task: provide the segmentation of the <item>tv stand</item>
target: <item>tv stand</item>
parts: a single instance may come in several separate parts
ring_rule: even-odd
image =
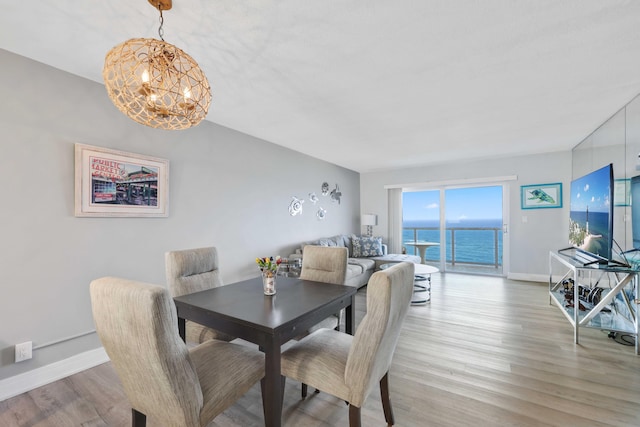
[[[632,248],[632,249],[621,252],[622,254],[626,254],[640,251],[640,248]]]
[[[613,267],[620,267],[631,268],[631,267],[628,263],[620,261],[614,260],[608,260],[607,263],[608,266]]]
[[[620,332],[632,335],[635,339],[635,354],[640,356],[638,319],[637,315],[640,304],[638,297],[638,271],[626,266],[608,264],[584,264],[570,255],[560,251],[550,251],[549,256],[549,291],[550,303],[558,306],[564,315],[574,328],[574,343],[579,344],[579,328],[584,327],[593,328],[613,332]],[[598,288],[602,289],[598,294],[598,299],[590,302],[584,299],[584,294],[580,294],[580,288],[591,290]],[[565,283],[572,286],[573,296],[567,299],[565,295]],[[554,280],[554,273],[560,268],[563,275],[558,281]]]
[[[585,267],[597,264],[598,265],[616,267],[614,266],[623,267],[630,267],[629,264],[621,261],[610,259],[605,258],[598,255],[586,252],[583,251],[574,247],[569,247],[558,250],[557,252],[562,255],[569,256],[577,262],[581,263],[583,267]],[[568,251],[572,251],[572,255],[565,255]],[[621,253],[624,254],[631,251],[623,252]]]

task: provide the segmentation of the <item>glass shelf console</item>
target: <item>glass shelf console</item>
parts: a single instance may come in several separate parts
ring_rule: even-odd
[[[633,268],[610,265],[595,264],[585,265],[576,255],[574,250],[563,250],[562,252],[554,251],[549,252],[549,290],[550,304],[557,305],[574,329],[574,343],[579,344],[579,329],[583,327],[594,328],[633,336],[635,341],[635,353],[639,356],[638,329],[638,321],[637,317],[639,302],[637,292],[637,277],[638,271]]]

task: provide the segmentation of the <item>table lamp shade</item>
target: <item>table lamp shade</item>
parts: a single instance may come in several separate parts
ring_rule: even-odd
[[[361,218],[361,221],[362,225],[372,226],[377,225],[377,215],[373,214],[363,214]]]
[[[377,215],[373,214],[363,214],[361,217],[361,224],[366,226],[367,228],[367,235],[372,237],[373,233],[373,226],[378,224],[377,223]]]

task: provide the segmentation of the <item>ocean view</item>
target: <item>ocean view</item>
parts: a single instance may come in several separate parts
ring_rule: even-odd
[[[481,220],[463,219],[465,220],[446,222],[447,233],[446,242],[446,262],[452,262],[451,245],[453,235],[455,240],[455,262],[466,263],[495,264],[495,240],[497,232],[498,246],[498,264],[502,265],[502,219],[485,219]],[[403,222],[403,244],[409,254],[419,254],[413,246],[405,245],[405,242],[417,240],[440,242],[439,222],[434,220],[408,220]],[[426,261],[439,262],[439,250],[437,246],[426,250]],[[486,230],[476,230],[475,228],[493,228]]]

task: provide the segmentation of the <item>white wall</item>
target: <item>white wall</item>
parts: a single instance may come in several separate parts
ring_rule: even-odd
[[[509,227],[510,250],[509,254],[510,264],[509,271],[504,271],[509,277],[530,280],[544,280],[548,275],[548,252],[568,246],[568,186],[571,180],[571,151],[518,157],[490,159],[377,172],[361,174],[361,207],[363,212],[370,212],[379,214],[379,224],[375,230],[376,234],[388,237],[387,208],[387,193],[383,186],[391,185],[459,180],[468,180],[515,175],[519,178],[509,184],[509,206],[510,216],[507,220]],[[563,182],[563,208],[520,210],[520,185]],[[525,215],[527,222],[522,222]]]
[[[0,93],[4,94],[0,108],[0,178],[3,184],[0,215],[0,379],[8,378],[101,346],[95,334],[36,350],[32,360],[14,364],[13,345],[30,339],[36,347],[94,329],[87,286],[92,279],[107,275],[119,276],[165,285],[164,253],[170,250],[213,245],[219,249],[223,279],[226,283],[257,276],[256,256],[287,255],[301,242],[328,235],[359,232],[359,174],[208,122],[190,130],[172,132],[148,128],[131,121],[112,105],[103,86],[13,54],[0,49]],[[74,218],[74,143],[88,144],[170,159],[170,213],[168,218]],[[291,217],[287,209],[293,195],[306,199],[313,190],[328,213],[323,222],[315,218],[316,207],[306,200],[302,216]],[[343,195],[341,204],[332,203],[320,194],[323,181],[339,185]],[[209,117],[214,120],[217,106],[214,98]]]

